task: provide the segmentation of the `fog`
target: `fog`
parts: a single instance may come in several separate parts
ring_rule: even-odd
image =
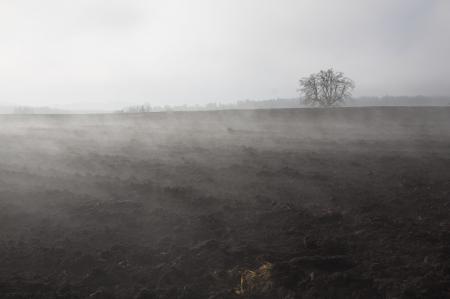
[[[444,0],[322,1],[265,0],[195,1],[108,1],[98,0],[66,1],[46,0],[38,1],[0,1],[0,105],[18,105],[49,106],[64,109],[96,109],[111,110],[145,102],[154,105],[190,105],[251,99],[264,99],[282,97],[296,97],[297,79],[320,69],[332,67],[341,71],[356,81],[355,95],[449,95],[450,88],[446,81],[450,74],[450,64],[447,56],[450,49],[450,3]]]
[[[450,87],[448,80],[450,73],[450,1],[413,0],[369,1],[229,0],[156,1],[135,0],[58,0],[26,1],[0,0],[0,298],[70,299],[197,299],[428,298],[449,298],[450,283]],[[305,103],[300,103],[297,92],[299,78],[318,72],[302,81]],[[322,107],[305,107],[309,101]]]

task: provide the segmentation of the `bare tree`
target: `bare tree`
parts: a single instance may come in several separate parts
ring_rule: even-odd
[[[304,103],[307,105],[317,105],[325,107],[334,106],[344,102],[347,99],[351,97],[351,93],[354,88],[354,84],[352,80],[344,76],[343,72],[336,72],[332,69],[325,70],[327,71],[322,70],[318,73],[302,78],[299,82],[301,87],[297,90],[304,96]]]

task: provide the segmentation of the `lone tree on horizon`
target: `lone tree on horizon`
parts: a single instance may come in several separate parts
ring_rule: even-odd
[[[347,99],[351,97],[352,90],[354,89],[354,84],[352,80],[344,76],[343,72],[338,72],[331,69],[325,70],[327,71],[322,70],[318,73],[312,74],[308,77],[304,77],[299,82],[301,87],[297,90],[304,96],[304,104],[309,105],[327,107],[335,106],[343,102]]]

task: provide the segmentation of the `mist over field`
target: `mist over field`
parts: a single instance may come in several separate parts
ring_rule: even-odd
[[[399,107],[365,107],[197,112],[160,112],[137,114],[73,115],[1,115],[0,142],[5,145],[0,150],[0,235],[2,296],[44,298],[248,298],[273,298],[277,293],[284,298],[379,298],[387,294],[407,297],[417,293],[444,298],[447,293],[446,277],[449,219],[450,113],[449,108]]]
[[[0,2],[0,299],[81,299],[294,299],[331,298],[388,299],[450,298],[450,91],[448,81],[450,74],[450,2],[443,0],[322,1],[266,0],[188,1],[21,0]]]

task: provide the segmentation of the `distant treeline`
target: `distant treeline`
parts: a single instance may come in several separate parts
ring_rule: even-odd
[[[276,98],[278,99],[258,100],[245,100],[227,104],[219,103],[210,103],[203,105],[176,105],[154,106],[150,104],[135,105],[126,107],[116,112],[119,113],[139,113],[150,112],[173,111],[207,111],[222,110],[245,109],[271,109],[294,108],[299,108],[306,107],[300,98]],[[382,97],[356,97],[351,99],[346,102],[342,106],[350,107],[354,106],[358,107],[369,106],[450,106],[450,96],[446,97],[414,96],[384,96]],[[100,111],[89,111],[65,110],[48,107],[18,106],[0,106],[0,114],[60,114],[83,113],[97,113]],[[100,113],[109,112],[106,110]]]
[[[17,106],[19,107],[14,107],[12,113],[17,114],[63,114],[70,113],[70,111],[68,111],[47,107],[41,107],[21,106]]]
[[[384,96],[382,97],[360,97],[354,98],[348,101],[345,106],[450,106],[450,96],[445,97],[415,96]]]
[[[156,112],[165,111],[199,111],[206,110],[204,111],[219,110],[242,109],[260,109],[283,108],[297,108],[305,106],[300,103],[299,99],[273,99],[269,100],[246,100],[228,104],[216,103],[210,103],[203,105],[185,105],[171,106],[167,105],[163,106],[153,106],[149,104],[138,105],[126,107],[118,112],[126,113]]]
[[[203,111],[220,110],[243,109],[266,109],[289,108],[299,108],[306,107],[299,98],[276,98],[278,99],[260,100],[246,100],[228,104],[214,103],[210,103],[203,105],[153,106],[149,104],[130,106],[118,111],[120,113],[137,113],[150,112],[173,111]],[[450,106],[450,97],[404,96],[384,96],[382,97],[357,97],[347,101],[343,106],[347,107],[358,106]]]

